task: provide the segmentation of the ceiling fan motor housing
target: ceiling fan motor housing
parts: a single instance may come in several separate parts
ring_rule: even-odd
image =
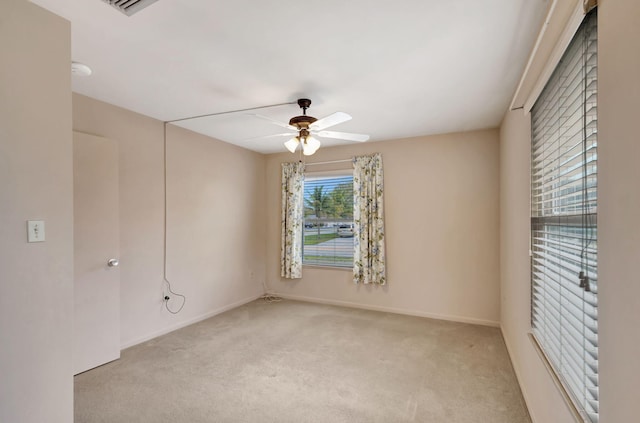
[[[294,126],[299,129],[306,129],[313,123],[317,120],[315,117],[304,115],[300,115],[302,116],[296,116],[290,119],[289,124],[289,125]]]

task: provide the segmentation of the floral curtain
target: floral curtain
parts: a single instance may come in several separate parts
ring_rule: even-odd
[[[354,248],[354,283],[371,283],[383,285],[386,283],[383,193],[383,179],[382,158],[380,152],[369,156],[355,157],[353,161],[354,169]]]
[[[298,279],[302,277],[303,206],[303,188],[304,164],[300,162],[293,163],[282,163],[282,177],[281,181],[282,193],[281,236],[281,277],[291,279]]]

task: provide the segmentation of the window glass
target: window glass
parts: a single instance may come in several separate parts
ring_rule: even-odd
[[[303,264],[308,265],[339,267],[353,267],[353,251],[354,247],[353,238],[354,233],[353,210],[353,176],[350,172],[342,175],[323,176],[305,175],[304,188],[304,223]]]

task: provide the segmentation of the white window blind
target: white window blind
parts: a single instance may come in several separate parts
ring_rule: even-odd
[[[320,176],[310,173],[305,175],[304,186],[304,222],[303,265],[309,265],[352,268],[354,251],[353,224],[353,207],[354,203],[353,192],[353,172],[349,171],[340,175]]]
[[[531,228],[532,322],[533,333],[565,389],[586,421],[598,422],[598,386],[597,229],[597,13],[594,9],[587,15],[532,110]]]

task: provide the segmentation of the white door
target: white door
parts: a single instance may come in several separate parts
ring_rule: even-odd
[[[120,318],[119,314],[120,288],[118,261],[119,247],[118,151],[116,142],[100,137],[74,132],[73,149],[74,185],[74,375],[116,359],[120,358]]]

